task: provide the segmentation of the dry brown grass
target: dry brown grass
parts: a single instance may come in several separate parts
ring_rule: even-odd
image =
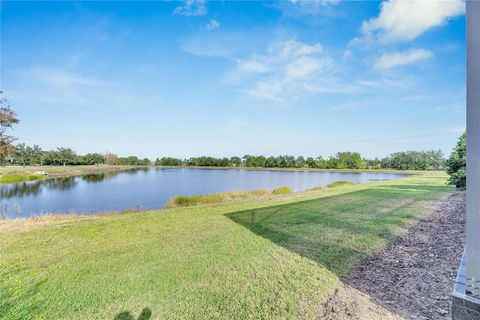
[[[182,207],[199,205],[204,204],[213,204],[229,202],[240,200],[244,200],[267,199],[273,196],[270,191],[263,189],[258,190],[246,191],[234,191],[221,193],[201,195],[189,196],[177,196],[169,200],[167,207],[168,208]]]
[[[5,234],[11,232],[24,232],[32,230],[38,228],[51,225],[71,224],[72,223],[83,220],[90,220],[99,218],[93,215],[63,214],[47,214],[49,215],[36,216],[25,218],[21,218],[5,220],[0,220],[0,233]]]

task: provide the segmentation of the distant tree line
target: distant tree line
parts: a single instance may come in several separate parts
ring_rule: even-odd
[[[290,155],[274,156],[269,157],[246,155],[242,157],[235,156],[230,158],[200,157],[195,157],[187,159],[181,159],[169,157],[157,158],[154,164],[158,166],[187,166],[210,167],[248,167],[271,168],[305,168],[328,169],[386,169],[409,170],[437,170],[445,168],[445,160],[442,151],[438,150],[432,150],[430,151],[410,151],[394,153],[382,159],[368,159],[362,158],[361,154],[357,152],[339,152],[333,156],[326,158],[319,156],[315,158],[311,157],[306,158],[302,156],[296,157]]]
[[[242,157],[235,156],[219,158],[206,156],[183,159],[169,157],[157,158],[153,164],[157,166],[185,166],[208,167],[294,168],[337,169],[385,169],[408,170],[434,170],[445,169],[446,160],[440,150],[416,151],[397,152],[381,159],[364,159],[359,152],[339,152],[327,158],[320,157],[305,157],[301,156],[295,157],[291,155],[271,156],[267,157],[263,156],[246,155]],[[147,158],[142,159],[136,156],[120,157],[112,153],[88,153],[81,156],[69,148],[58,148],[54,150],[42,150],[38,145],[28,146],[22,143],[15,146],[6,158],[4,164],[28,166],[30,165],[152,165],[151,161]]]
[[[70,148],[58,148],[54,150],[43,151],[38,145],[28,146],[22,143],[15,146],[10,152],[6,159],[9,164],[26,166],[27,165],[101,165],[105,164],[110,165],[152,165],[151,161],[147,158],[141,159],[135,156],[121,157],[111,153],[104,154],[96,153],[88,153],[84,155],[79,155]]]
[[[432,150],[430,151],[418,151],[396,152],[385,158],[380,161],[380,166],[384,168],[388,168],[400,170],[426,170],[430,169],[437,170],[445,168],[445,160],[442,150]]]

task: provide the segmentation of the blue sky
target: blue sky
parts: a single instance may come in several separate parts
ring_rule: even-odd
[[[26,2],[2,1],[1,12],[1,87],[22,121],[13,132],[21,142],[40,145],[44,150],[67,145],[80,153],[109,151],[122,155],[190,157],[201,155],[226,156],[250,154],[324,156],[340,151],[358,151],[367,157],[379,157],[401,150],[441,149],[448,155],[465,126],[465,30],[464,4],[461,0],[397,2],[393,1],[375,2],[297,1],[275,2],[192,1],[140,2]]]

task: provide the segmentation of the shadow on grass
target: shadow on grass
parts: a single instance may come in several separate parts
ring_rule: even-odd
[[[17,308],[22,302],[38,294],[42,290],[42,286],[47,282],[46,278],[31,283],[29,288],[23,293],[18,294],[14,294],[13,291],[5,290],[0,292],[0,319],[5,319],[4,316],[6,314],[15,314],[16,318],[13,319],[27,319],[36,312],[41,309],[41,303],[36,301],[35,303],[28,304],[28,308]],[[14,312],[11,311],[16,309],[16,311]]]
[[[128,311],[123,311],[115,316],[113,320],[135,320],[135,317]],[[152,315],[152,311],[147,307],[143,309],[137,320],[148,320],[150,319]]]
[[[444,186],[413,184],[403,185],[389,184],[332,196],[282,205],[231,213],[226,216],[257,234],[287,249],[310,259],[325,267],[340,277],[344,276],[359,262],[377,253],[393,240],[412,223],[421,218],[425,209],[425,204],[432,200],[437,200],[451,188]]]

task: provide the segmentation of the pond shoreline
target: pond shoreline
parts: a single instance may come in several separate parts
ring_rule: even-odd
[[[360,173],[364,172],[369,173],[390,173],[410,175],[420,175],[426,173],[440,173],[444,170],[427,170],[423,171],[417,170],[404,170],[382,169],[330,169],[308,168],[276,168],[254,167],[218,167],[196,166],[140,166],[108,165],[77,165],[75,166],[0,166],[0,177],[12,175],[22,175],[26,177],[24,180],[19,180],[15,182],[2,182],[0,178],[0,184],[9,183],[17,183],[31,180],[27,177],[38,175],[37,172],[46,172],[49,174],[44,176],[44,179],[60,178],[64,177],[81,176],[81,175],[112,172],[120,172],[135,169],[182,169],[180,168],[191,169],[218,170],[240,170],[263,171],[307,172],[337,172]]]
[[[344,180],[354,183],[363,183],[408,177],[409,175],[378,172],[297,171],[289,170],[276,171],[268,170],[223,170],[188,168],[162,169],[164,168],[152,169],[143,167],[124,170],[92,172],[85,175],[44,179],[26,183],[6,184],[0,185],[0,192],[2,209],[1,216],[13,217],[46,214],[54,212],[71,212],[92,213],[110,211],[120,211],[126,208],[154,209],[167,206],[170,200],[180,195],[179,202],[197,202],[201,198],[201,202],[211,202],[215,198],[231,198],[227,193],[237,191],[249,191],[262,189],[270,191],[280,187],[289,187],[293,193],[326,186],[332,183]],[[217,196],[204,196],[217,194]]]
[[[152,166],[126,166],[92,165],[84,166],[80,165],[78,166],[27,166],[23,167],[17,166],[0,166],[0,177],[15,175],[25,176],[25,180],[19,180],[13,183],[18,183],[20,182],[31,181],[28,177],[36,176],[38,172],[44,172],[49,173],[42,179],[49,179],[69,177],[80,176],[90,174],[98,174],[112,172],[120,172],[134,169],[149,168]],[[0,184],[12,183],[12,182],[2,182],[0,178]]]
[[[294,192],[288,187],[280,187],[271,191],[265,190],[242,190],[219,193],[194,195],[189,197],[185,196],[179,196],[172,198],[166,206],[152,209],[138,208],[125,208],[120,210],[110,211],[102,211],[93,213],[85,212],[53,212],[45,214],[33,215],[26,217],[19,217],[3,219],[0,215],[0,222],[4,223],[21,220],[33,220],[46,221],[50,219],[56,220],[64,218],[68,219],[72,217],[76,218],[100,216],[101,217],[137,213],[152,211],[166,210],[186,208],[192,208],[205,206],[240,203],[247,201],[255,201],[260,200],[265,201],[287,199],[292,199],[297,197],[301,197],[307,194],[327,189],[337,189],[341,190],[356,185],[345,181],[337,181],[325,187],[316,187],[302,191]],[[188,199],[203,198],[207,198],[206,201],[195,201],[185,204],[177,204],[173,202],[179,197]],[[216,201],[209,201],[208,199],[213,199]],[[363,183],[363,185],[368,185],[368,183]]]

